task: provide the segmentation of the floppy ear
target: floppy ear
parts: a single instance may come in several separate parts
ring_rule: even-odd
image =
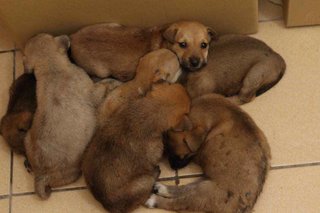
[[[66,35],[60,35],[62,36],[58,36],[54,38],[57,43],[58,43],[59,49],[61,48],[62,49],[66,51],[70,48],[70,38]]]
[[[218,39],[218,35],[216,31],[209,27],[207,29],[208,34],[210,37],[211,38],[210,42],[213,41],[217,41]]]
[[[34,67],[27,58],[26,56],[23,56],[23,60],[24,72],[27,73],[32,73],[34,69]]]
[[[178,125],[173,128],[173,131],[179,132],[184,131],[190,131],[193,127],[193,125],[190,119],[187,115],[184,115],[183,119],[178,123]]]
[[[174,24],[170,26],[163,32],[163,34],[162,35],[164,39],[170,42],[170,43],[174,43],[175,41],[175,37],[177,33],[178,30],[176,26]]]

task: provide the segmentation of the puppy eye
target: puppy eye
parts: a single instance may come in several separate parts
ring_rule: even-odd
[[[179,46],[182,48],[186,48],[187,47],[187,43],[185,42],[179,42]]]
[[[24,133],[28,132],[27,131],[27,130],[22,128],[18,128],[18,131]]]
[[[201,48],[203,49],[207,48],[208,44],[204,42],[201,43]]]

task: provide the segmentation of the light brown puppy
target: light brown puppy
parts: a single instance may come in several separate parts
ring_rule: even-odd
[[[220,37],[217,42],[213,42],[210,46],[207,65],[197,72],[190,72],[186,74],[180,80],[187,89],[189,94],[193,98],[210,93],[217,93],[227,97],[236,104],[243,104],[251,101],[258,95],[262,94],[276,84],[282,77],[285,71],[286,66],[282,57],[261,41],[251,37],[238,35],[226,35]]]
[[[106,87],[103,83],[96,86],[84,71],[70,62],[67,55],[67,51],[70,43],[68,36],[53,37],[47,34],[39,34],[31,39],[27,44],[24,51],[25,55],[25,67],[28,72],[34,71],[37,81],[37,87],[36,91],[37,99],[37,107],[31,128],[26,137],[25,142],[26,153],[35,176],[35,192],[43,199],[49,198],[51,187],[56,187],[68,184],[78,179],[81,173],[80,164],[82,155],[94,132],[96,124],[96,119],[95,114],[97,105],[100,103],[105,94]]]
[[[147,28],[127,27],[116,24],[107,23],[94,25],[82,28],[71,36],[71,54],[76,64],[85,69],[90,74],[102,78],[111,76],[122,81],[126,81],[130,80],[134,77],[136,67],[140,57],[153,50],[161,48],[166,48],[172,50],[178,57],[181,65],[190,70],[197,70],[207,63],[208,46],[210,42],[216,35],[212,29],[198,22],[184,21],[180,21],[166,26]]]
[[[122,105],[123,105],[130,100],[135,99],[142,96],[146,94],[147,91],[151,89],[152,84],[161,81],[166,81],[170,83],[173,83],[177,81],[181,73],[180,65],[176,55],[171,51],[167,49],[158,49],[160,50],[153,51],[147,54],[140,59],[137,68],[136,75],[134,79],[120,86],[111,92],[99,107],[99,119],[105,120],[108,116],[108,115],[112,114],[117,110],[121,109]]]
[[[193,155],[195,162],[201,166],[204,172],[204,177],[196,182],[182,186],[166,186],[159,183],[155,184],[155,190],[158,195],[152,195],[146,204],[150,207],[155,207],[170,210],[174,210],[201,211],[219,213],[250,212],[262,190],[269,166],[270,154],[270,149],[266,139],[263,133],[249,116],[249,115],[220,95],[212,94],[208,94],[192,100],[191,110],[189,116],[190,120],[184,128],[189,130],[178,132],[170,131],[168,135],[167,145],[171,156],[170,161],[172,168],[180,167],[185,165],[187,160]]]
[[[27,133],[31,126],[33,118],[33,115],[36,109],[37,104],[36,101],[36,80],[34,74],[23,74],[12,83],[10,90],[10,99],[8,104],[7,111],[1,121],[0,128],[1,133],[5,140],[9,145],[14,152],[25,155],[24,139]]]
[[[121,110],[114,113],[99,127],[95,134],[84,155],[83,162],[83,174],[88,185],[95,198],[109,211],[113,213],[127,213],[133,210],[146,201],[152,192],[152,187],[156,180],[160,172],[157,166],[162,156],[163,150],[162,134],[169,129],[177,125],[189,111],[190,100],[184,88],[178,84],[172,84],[162,83],[153,85],[152,90],[143,97],[138,99],[129,101]]]

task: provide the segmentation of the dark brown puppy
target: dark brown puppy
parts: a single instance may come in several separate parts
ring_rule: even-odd
[[[18,78],[14,81],[10,89],[10,97],[6,114],[4,116],[1,121],[0,127],[0,131],[5,140],[9,145],[13,151],[19,154],[25,154],[24,139],[28,130],[30,129],[32,122],[34,113],[37,105],[36,100],[36,80],[34,74],[23,74]]]
[[[158,195],[152,195],[146,204],[150,207],[156,207],[171,210],[177,210],[200,211],[220,213],[251,212],[252,209],[262,189],[269,166],[270,153],[270,149],[266,139],[263,133],[249,116],[249,115],[220,95],[210,94],[192,100],[189,125],[184,125],[191,130],[179,132],[169,131],[167,144],[170,151],[175,156],[170,160],[173,167],[181,166],[180,161],[184,164],[187,159],[194,155],[195,162],[201,166],[204,172],[204,178],[196,182],[182,186],[166,186],[159,183],[155,184],[155,189]]]
[[[276,84],[282,77],[285,71],[286,66],[282,57],[261,41],[251,37],[238,35],[226,35],[220,37],[217,42],[212,43],[209,50],[207,66],[203,67],[199,72],[188,72],[181,81],[186,87],[191,97],[193,98],[210,93],[217,93],[229,97],[230,100],[237,104],[243,104],[251,101],[258,95],[266,91]]]
[[[178,84],[171,84],[162,83],[154,85],[152,90],[144,97],[131,101],[123,106],[121,111],[117,111],[107,118],[104,124],[99,127],[95,134],[84,155],[82,168],[85,179],[91,191],[96,199],[109,211],[113,213],[127,213],[133,210],[146,201],[152,192],[152,188],[159,174],[157,167],[163,152],[162,134],[169,129],[175,127],[183,119],[185,114],[189,112],[189,98],[184,88]]]
[[[140,57],[153,50],[161,48],[166,48],[171,50],[177,55],[182,66],[188,69],[197,70],[207,63],[208,48],[210,41],[216,36],[215,32],[211,29],[198,22],[185,21],[181,21],[168,25],[159,27],[147,28],[127,27],[112,23],[99,24],[90,26],[83,28],[71,36],[71,51],[72,57],[77,64],[86,70],[90,74],[102,78],[111,76],[122,81],[126,81],[130,80],[134,77],[136,68]]]

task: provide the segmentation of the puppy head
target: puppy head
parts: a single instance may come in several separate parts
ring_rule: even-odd
[[[28,130],[30,129],[32,121],[32,113],[25,111],[26,112],[22,112],[14,114],[10,114],[6,116],[1,120],[1,124],[0,128],[2,136],[3,136],[10,146],[16,153],[23,154],[25,153],[24,143],[24,139],[26,136]]]
[[[61,54],[66,54],[70,46],[70,40],[68,36],[64,35],[56,37],[54,37],[48,34],[39,34],[29,40],[26,45],[24,49],[24,56],[23,60],[25,71],[25,72],[30,73],[34,68],[35,64],[42,60],[45,56],[46,58],[49,53],[53,53],[55,52]]]
[[[163,33],[163,38],[167,41],[169,49],[176,53],[183,68],[190,71],[195,71],[206,65],[209,47],[210,42],[217,39],[217,33],[213,29],[209,28],[198,22],[185,22],[178,22],[174,23],[167,28]]]
[[[160,82],[165,81],[171,83],[172,83],[176,82],[181,74],[181,71],[179,62],[177,56],[171,51],[167,49],[158,49],[160,50],[153,51],[147,54],[140,59],[139,64],[137,70],[137,75],[138,77],[142,75],[142,76],[147,75],[149,76],[152,83]]]
[[[186,115],[179,125],[167,132],[165,139],[166,152],[168,152],[170,165],[174,169],[178,169],[183,167],[187,165],[192,159],[195,154],[196,154],[204,139],[204,129],[200,127],[194,127],[189,119]]]

